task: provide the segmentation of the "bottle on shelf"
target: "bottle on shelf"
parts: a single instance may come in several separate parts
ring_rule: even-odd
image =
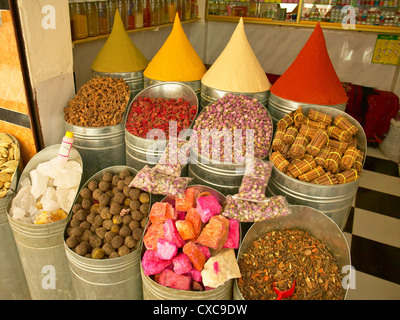
[[[134,0],[134,13],[135,29],[143,28],[143,0]]]
[[[71,1],[71,7],[72,12],[71,17],[72,15],[73,29],[73,39],[77,40],[80,39],[84,39],[88,37],[88,28],[86,12],[85,3],[83,0],[73,0],[75,1]]]
[[[115,14],[118,7],[117,2],[117,0],[109,0],[108,5],[109,3],[109,26],[110,28],[109,32],[111,33],[113,27]]]
[[[163,7],[164,17],[163,21],[164,19],[164,24],[168,24],[169,22],[169,7],[168,0],[162,0],[163,2]]]
[[[169,0],[168,3],[168,9],[169,19],[169,23],[173,23],[175,18],[176,12],[176,0]]]
[[[126,0],[127,16],[127,29],[130,30],[134,29],[135,27],[135,23],[134,4],[134,0]]]
[[[158,1],[156,0],[150,0],[150,26],[158,26],[159,24],[159,18]]]
[[[57,161],[60,165],[65,166],[68,161],[68,160],[70,153],[72,147],[74,134],[71,132],[67,131],[61,142],[57,158]]]
[[[108,34],[110,30],[109,17],[109,12],[108,1],[106,0],[99,0],[98,5],[98,10],[99,30],[99,34],[102,35]]]
[[[99,36],[99,31],[98,4],[97,0],[86,0],[85,4],[86,10],[87,21],[88,29],[88,36],[90,37],[94,37]]]
[[[127,29],[128,31],[128,14],[125,0],[118,0],[117,3],[117,7],[119,11],[120,16],[123,22],[126,31]]]
[[[150,27],[151,23],[151,11],[150,0],[143,0],[145,1],[143,5],[143,27]]]

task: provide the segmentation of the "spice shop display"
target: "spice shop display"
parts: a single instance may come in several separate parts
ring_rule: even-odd
[[[150,205],[150,197],[148,193],[136,188],[128,187],[134,177],[129,169],[124,169],[117,173],[105,170],[100,179],[90,179],[80,191],[79,196],[73,206],[71,219],[66,229],[66,245],[78,255],[94,259],[104,259],[124,256],[136,250],[139,246],[143,231],[147,222]]]
[[[155,203],[151,208],[148,225],[143,240],[144,250],[142,258],[142,269],[145,276],[149,276],[161,285],[174,289],[198,291],[208,290],[219,287],[229,280],[240,276],[234,250],[238,248],[240,239],[240,223],[234,220],[225,218],[221,215],[224,203],[220,203],[215,196],[208,192],[202,192],[194,186],[187,188],[184,199],[177,199],[168,196],[168,201]]]

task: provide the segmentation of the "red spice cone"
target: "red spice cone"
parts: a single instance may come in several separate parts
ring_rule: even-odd
[[[346,103],[348,98],[338,77],[334,69],[327,51],[325,39],[320,24],[318,23],[310,37],[294,61],[285,72],[270,88],[271,93],[281,98],[298,102],[322,105],[333,105]]]

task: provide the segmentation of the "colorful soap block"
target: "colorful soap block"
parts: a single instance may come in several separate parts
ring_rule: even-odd
[[[158,239],[156,253],[159,258],[163,260],[170,260],[174,258],[177,254],[178,248],[175,243],[169,241],[164,239]]]
[[[172,258],[173,266],[173,271],[178,274],[185,274],[189,272],[193,267],[191,262],[189,258],[186,254],[182,253],[179,253],[173,260]]]
[[[175,220],[169,219],[164,223],[164,233],[163,235],[164,239],[172,242],[176,244],[178,248],[180,248],[184,246],[186,242],[183,240],[178,231],[175,224]]]
[[[160,273],[170,265],[172,264],[172,260],[163,260],[159,258],[154,250],[146,250],[142,258],[142,265],[144,273],[146,276],[159,274]]]
[[[185,191],[185,197],[183,198],[176,198],[175,201],[175,206],[178,211],[188,212],[191,208],[193,208],[195,200],[195,188],[191,187]]]
[[[157,249],[158,239],[163,239],[164,229],[164,224],[162,223],[153,223],[148,227],[146,232],[143,238],[143,242],[145,246],[148,250],[155,250]]]
[[[199,251],[202,251],[206,258],[207,259],[211,257],[211,253],[209,248],[205,246],[199,245],[198,243],[197,247],[201,250]]]
[[[188,272],[188,276],[189,274],[190,276],[194,281],[201,282],[202,280],[201,271],[197,270],[196,268],[192,267],[192,269]]]
[[[200,235],[203,225],[199,214],[195,208],[191,208],[187,213],[185,217],[185,220],[190,222],[192,224],[195,234],[195,239]]]
[[[240,238],[240,222],[236,220],[233,219],[229,219],[229,230],[228,234],[227,239],[223,247],[226,248],[230,248],[237,249],[239,248]]]
[[[190,276],[177,274],[173,271],[168,269],[165,269],[161,274],[159,279],[159,283],[164,286],[180,290],[190,290],[191,278]]]
[[[191,222],[190,222],[186,220],[177,220],[175,223],[177,229],[179,233],[183,240],[185,240],[194,239],[196,234],[192,225]]]
[[[199,214],[203,223],[207,223],[209,221],[211,217],[217,215],[221,213],[221,206],[218,202],[218,201],[215,197],[211,195],[206,195],[208,196],[204,196],[197,198],[197,211]]]
[[[229,220],[221,215],[216,216],[212,216],[208,223],[204,228],[201,233],[199,237],[197,238],[196,243],[206,246],[210,248],[218,250],[222,249],[227,239],[228,234],[229,230]]]
[[[206,258],[203,252],[198,248],[196,244],[191,241],[186,243],[182,250],[189,258],[195,268],[200,271],[203,267],[205,262],[206,262]]]
[[[157,202],[155,203],[154,203],[151,209],[149,216],[150,221],[154,223],[159,223],[164,222],[169,219],[177,220],[177,212],[170,203],[166,202]]]

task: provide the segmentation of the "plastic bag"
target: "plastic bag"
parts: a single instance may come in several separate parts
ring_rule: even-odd
[[[400,163],[400,112],[396,118],[392,118],[390,122],[390,127],[387,135],[379,146],[383,154],[389,159],[395,162]]]

